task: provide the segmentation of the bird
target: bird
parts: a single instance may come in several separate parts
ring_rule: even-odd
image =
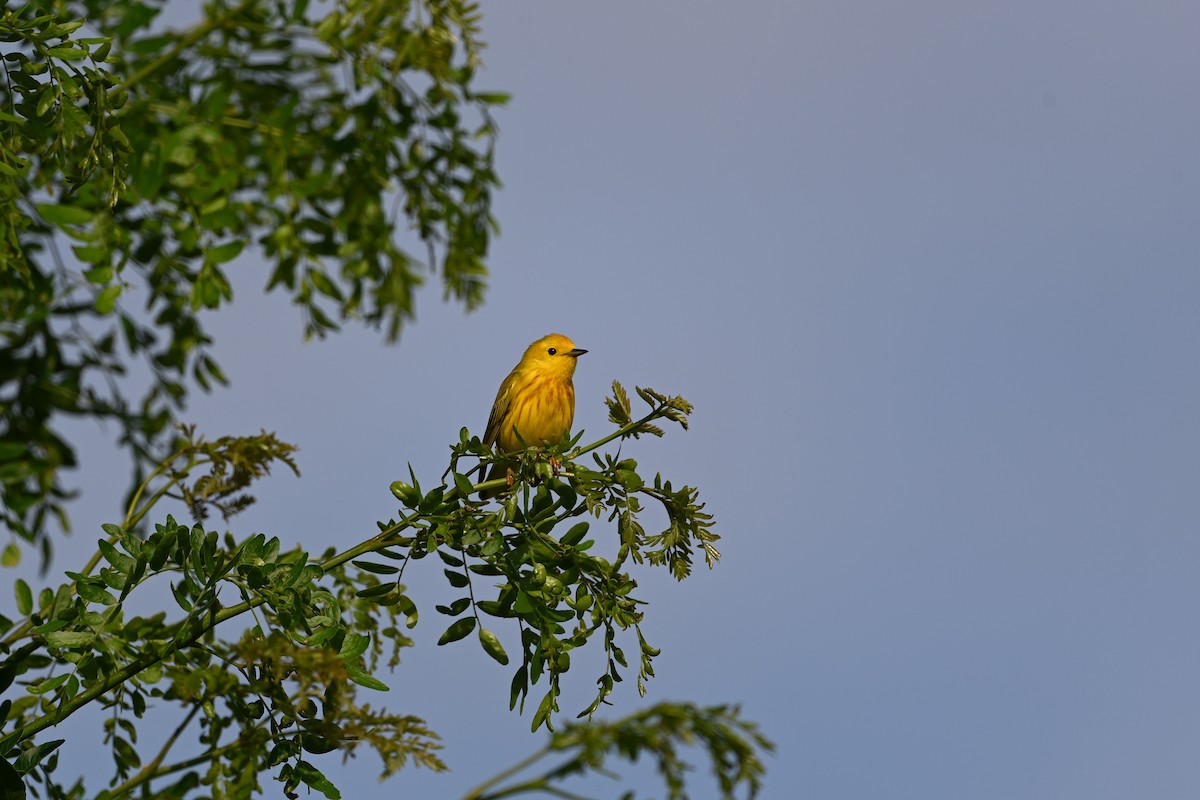
[[[502,454],[511,454],[530,446],[557,443],[570,429],[574,418],[575,398],[572,380],[578,358],[589,351],[575,347],[573,340],[561,334],[552,333],[539,339],[528,346],[519,362],[501,384],[489,416],[483,440],[484,445],[493,446]],[[494,463],[487,479],[492,480],[507,475],[508,464],[502,460]]]

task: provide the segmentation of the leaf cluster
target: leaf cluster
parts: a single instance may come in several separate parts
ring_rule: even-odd
[[[664,781],[670,800],[685,800],[687,774],[694,768],[680,755],[680,746],[703,749],[710,762],[722,797],[733,797],[743,786],[751,798],[761,790],[764,767],[759,754],[774,751],[774,744],[759,732],[756,725],[741,718],[739,708],[726,706],[701,707],[684,703],[662,703],[612,722],[571,723],[554,733],[546,746],[518,766],[478,786],[464,800],[496,800],[516,794],[539,792],[579,798],[558,788],[565,780],[589,772],[608,772],[613,755],[633,763],[643,756],[652,760]],[[532,777],[515,779],[515,775],[566,754],[566,759]],[[633,790],[622,795],[623,800],[633,800],[637,795]]]
[[[375,579],[351,570],[325,570],[300,549],[282,550],[280,540],[259,534],[240,542],[197,525],[188,528],[169,516],[144,538],[116,525],[104,525],[108,538],[99,542],[100,571],[67,572],[73,583],[35,593],[21,580],[17,585],[18,612],[29,616],[22,625],[0,618],[7,659],[0,668],[0,688],[21,685],[25,696],[0,703],[4,729],[0,753],[20,752],[13,768],[55,797],[64,788],[55,781],[56,762],[41,763],[51,750],[30,749],[32,737],[90,703],[101,702],[109,711],[104,740],[111,749],[115,770],[114,783],[98,797],[119,797],[152,782],[164,792],[182,796],[201,784],[218,787],[221,795],[234,797],[261,790],[257,775],[272,767],[290,797],[302,783],[336,797],[336,792],[307,758],[337,750],[349,756],[364,745],[380,754],[387,775],[410,762],[441,771],[436,736],[417,718],[376,709],[357,699],[352,687],[387,688],[371,674],[385,657],[396,664],[400,649],[411,645],[390,610],[358,597]],[[177,732],[151,760],[144,759],[137,740],[139,722],[153,707],[178,704],[184,715]],[[130,595],[158,576],[167,577],[176,610],[145,617],[125,614]],[[194,725],[204,756],[171,763],[165,760],[180,733]],[[254,622],[232,641],[223,640],[215,630],[222,622],[250,611]]]
[[[74,449],[57,433],[55,420],[65,413],[112,419],[140,469],[156,462],[175,415],[195,386],[205,390],[226,378],[209,353],[203,314],[232,301],[231,263],[250,247],[268,264],[267,287],[287,293],[303,313],[306,334],[321,337],[347,319],[359,319],[394,340],[414,313],[415,292],[430,271],[439,274],[446,294],[472,308],[483,299],[486,253],[497,226],[491,212],[496,128],[492,113],[507,97],[475,89],[481,46],[476,5],[464,0],[352,0],[320,5],[301,0],[217,0],[203,4],[194,26],[166,31],[155,21],[164,7],[160,0],[76,0],[47,6],[31,2],[5,6],[0,22],[0,292],[0,522],[48,555],[47,524],[67,525],[61,470],[75,465]],[[123,375],[139,361],[151,375],[149,390],[131,397]]]
[[[139,535],[137,527],[163,497],[174,496],[195,508],[200,491],[222,481],[239,491],[278,461],[291,466],[291,447],[266,434],[205,441],[185,427],[178,452],[153,471],[133,499],[122,525],[105,525],[96,556],[64,585],[33,590],[22,579],[15,587],[19,621],[0,618],[0,690],[19,688],[22,694],[0,702],[0,751],[21,785],[39,786],[52,798],[71,793],[59,781],[55,741],[41,735],[91,702],[109,709],[104,735],[114,762],[114,778],[98,797],[115,798],[147,790],[184,797],[202,785],[227,798],[261,791],[258,776],[269,771],[291,797],[306,787],[332,798],[340,795],[317,764],[322,754],[370,748],[382,757],[385,776],[409,764],[442,770],[436,736],[421,719],[372,706],[359,692],[388,690],[379,672],[396,666],[422,611],[402,582],[405,570],[431,560],[460,597],[433,610],[449,620],[438,642],[446,646],[473,635],[486,655],[502,665],[515,665],[509,707],[521,709],[534,694],[531,728],[555,729],[562,689],[576,655],[590,646],[604,653],[595,699],[578,714],[590,718],[633,668],[642,694],[658,653],[639,629],[645,610],[629,567],[645,552],[645,563],[680,568],[657,538],[643,534],[640,508],[629,501],[640,492],[653,497],[665,481],[644,484],[630,459],[597,458],[597,469],[580,467],[577,459],[599,447],[571,441],[521,454],[512,488],[505,486],[496,504],[478,501],[477,493],[500,481],[474,483],[456,467],[464,456],[495,456],[466,431],[453,449],[448,479],[425,490],[413,474],[391,486],[401,505],[399,517],[378,523],[379,532],[346,549],[315,557],[259,533],[243,539],[167,518]],[[761,767],[752,756],[764,745],[723,711],[661,707],[657,714],[585,737],[585,728],[570,724],[552,740],[551,750],[579,749],[572,769],[595,768],[601,749],[633,756],[640,747],[654,751],[672,796],[681,796],[684,766],[671,742],[701,741],[719,763],[721,786],[756,788]],[[149,713],[177,705],[180,725],[157,752],[138,743],[139,722]],[[132,594],[166,582],[174,608],[147,616],[128,614]],[[678,413],[680,402],[663,400],[601,441],[626,438]],[[613,563],[595,553],[594,519],[618,519],[619,556]],[[202,745],[202,756],[175,759],[171,750],[186,732]],[[680,537],[708,525],[686,507]],[[233,619],[246,616],[239,634],[227,635]],[[517,642],[513,657],[503,641]]]

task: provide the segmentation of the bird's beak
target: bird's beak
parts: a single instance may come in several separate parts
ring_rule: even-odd
[[[565,355],[576,358],[588,352],[589,350],[576,348],[564,354]]]

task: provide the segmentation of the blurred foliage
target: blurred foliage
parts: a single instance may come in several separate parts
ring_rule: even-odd
[[[345,319],[359,319],[395,339],[414,313],[414,293],[429,272],[439,274],[446,294],[472,308],[483,300],[484,259],[495,225],[491,212],[495,126],[490,112],[507,97],[475,90],[481,46],[476,5],[462,0],[348,0],[310,5],[309,0],[207,0],[191,28],[170,31],[160,18],[165,0],[74,0],[70,2],[8,4],[0,14],[0,421],[0,521],[49,558],[51,525],[68,528],[61,470],[75,465],[75,452],[55,424],[65,414],[114,420],[139,470],[157,461],[175,415],[192,389],[226,381],[211,355],[203,315],[233,299],[227,270],[248,247],[269,265],[267,288],[286,292],[302,311],[306,335],[323,336]]]
[[[520,709],[540,685],[530,727],[554,731],[547,747],[518,766],[523,769],[549,754],[568,754],[568,760],[535,778],[496,789],[516,771],[507,771],[469,795],[480,798],[536,792],[573,775],[602,768],[607,757],[653,757],[672,799],[687,796],[681,747],[701,747],[711,760],[721,796],[757,795],[770,743],[732,709],[661,703],[618,722],[570,723],[556,731],[562,682],[572,669],[572,656],[590,647],[604,650],[596,698],[577,715],[590,718],[632,669],[643,695],[658,652],[639,630],[643,614],[630,564],[659,564],[681,579],[691,571],[688,555],[698,548],[712,567],[717,557],[709,518],[690,487],[676,490],[659,476],[644,482],[633,460],[598,452],[606,443],[651,431],[662,419],[686,423],[687,401],[643,390],[649,409],[597,442],[527,450],[517,462],[511,489],[505,479],[476,483],[456,469],[464,456],[497,457],[464,429],[443,482],[423,490],[414,477],[391,485],[402,506],[394,519],[378,522],[378,532],[345,549],[314,556],[259,533],[243,540],[166,516],[149,531],[139,528],[165,496],[220,507],[230,492],[242,498],[249,483],[277,464],[291,465],[292,447],[270,434],[206,441],[184,428],[176,450],[138,489],[121,524],[106,524],[95,556],[63,585],[35,590],[20,578],[14,589],[19,619],[0,618],[0,692],[0,755],[8,759],[0,783],[13,797],[24,797],[25,786],[47,797],[187,796],[200,789],[214,797],[245,797],[262,792],[261,774],[271,773],[291,798],[305,787],[330,798],[341,796],[315,758],[335,750],[350,756],[363,747],[379,753],[385,777],[410,763],[442,771],[437,737],[421,719],[374,708],[359,690],[388,691],[378,673],[397,667],[423,611],[402,582],[406,570],[431,561],[461,597],[434,610],[447,620],[440,646],[471,638],[499,665],[516,664],[509,705]],[[46,732],[90,703],[107,708],[103,737],[115,765],[109,786],[91,794],[56,758],[61,739],[44,739]],[[147,616],[127,614],[133,593],[167,580],[173,607]],[[140,721],[176,706],[179,724],[167,741],[138,745]],[[617,540],[615,561],[592,554],[596,519],[617,521],[607,529]],[[639,496],[668,507],[666,531],[648,536]],[[174,757],[173,751],[186,734],[200,744],[201,756]],[[482,490],[501,490],[496,504],[475,499]],[[227,636],[228,623],[247,615],[239,634]],[[621,386],[614,385],[617,408],[629,411]]]
[[[612,773],[608,763],[614,755],[633,762],[644,756],[653,760],[666,785],[670,800],[686,800],[687,772],[693,767],[679,755],[679,745],[703,748],[709,757],[722,797],[732,796],[743,784],[751,797],[761,789],[762,767],[760,754],[774,750],[773,744],[758,732],[757,726],[740,718],[739,709],[725,706],[703,708],[690,704],[662,703],[612,722],[570,723],[554,735],[543,749],[471,791],[463,800],[492,800],[524,793],[545,793],[578,798],[579,794],[563,792],[557,785],[571,778],[591,771]],[[559,755],[566,755],[566,759],[534,776],[517,780],[515,776]],[[637,795],[631,791],[622,795],[623,800],[631,800]]]

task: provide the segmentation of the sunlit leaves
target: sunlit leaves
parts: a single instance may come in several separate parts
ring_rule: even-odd
[[[119,780],[146,781],[135,723],[148,713],[147,696],[178,702],[193,714],[203,708],[202,744],[226,731],[241,744],[232,750],[219,749],[210,768],[254,788],[261,765],[270,765],[288,793],[307,788],[332,798],[338,789],[303,756],[369,746],[383,757],[386,775],[410,762],[441,770],[432,733],[417,719],[373,710],[357,692],[387,692],[380,670],[399,664],[399,651],[413,643],[403,632],[419,623],[418,607],[401,582],[406,570],[429,558],[458,596],[435,609],[448,623],[437,643],[450,646],[475,635],[484,656],[513,669],[509,703],[523,712],[529,698],[532,730],[559,725],[564,682],[589,647],[602,655],[594,699],[578,715],[592,716],[633,670],[643,694],[659,653],[639,628],[645,611],[628,564],[640,561],[667,566],[678,578],[689,572],[691,547],[708,550],[716,536],[692,489],[675,490],[664,480],[643,481],[635,460],[606,453],[593,457],[597,469],[582,467],[576,458],[689,408],[682,400],[639,389],[652,410],[592,445],[578,447],[578,439],[547,449],[532,448],[514,461],[514,486],[498,506],[478,503],[467,473],[454,468],[460,458],[487,454],[477,437],[462,434],[443,483],[423,490],[414,473],[391,489],[407,510],[399,521],[379,522],[379,533],[345,550],[314,557],[260,533],[244,539],[167,519],[140,536],[131,531],[167,490],[182,494],[194,510],[240,504],[249,484],[280,462],[294,469],[291,446],[268,434],[207,441],[183,427],[177,452],[157,469],[123,524],[105,524],[94,561],[81,572],[67,572],[73,583],[37,594],[22,580],[15,585],[18,610],[30,616],[6,634],[9,647],[27,640],[0,664],[0,680],[19,681],[25,697],[5,713],[19,722],[5,744],[27,742],[99,697],[121,711],[103,723]],[[717,771],[722,787],[757,786],[756,750],[767,746],[721,713],[659,706],[652,726],[662,735],[702,743],[713,759],[727,759]],[[158,575],[167,575],[177,608],[142,618],[125,607],[131,594]],[[645,739],[675,793],[678,760],[669,740]],[[660,534],[647,534],[640,497],[662,503],[672,527]],[[250,611],[254,624],[234,640],[226,640],[223,624]],[[617,562],[590,553],[598,536],[616,539]],[[173,779],[176,787],[197,787],[200,773]],[[636,726],[626,731],[632,749],[641,734]],[[577,519],[589,514],[612,524]]]
[[[480,50],[478,10],[466,1],[403,3],[369,0],[338,4],[248,2],[195,5],[192,27],[175,31],[155,23],[158,6],[121,0],[98,9],[93,3],[17,4],[0,18],[5,74],[0,93],[0,269],[13,276],[0,296],[16,335],[0,340],[0,362],[14,365],[12,373],[0,371],[0,383],[15,399],[0,436],[33,445],[0,480],[0,523],[47,554],[53,527],[67,525],[60,469],[73,464],[73,448],[55,433],[61,413],[113,419],[137,464],[145,467],[164,446],[175,413],[195,386],[205,390],[225,379],[207,351],[206,315],[234,299],[226,267],[250,250],[269,262],[268,288],[286,291],[300,309],[306,336],[324,336],[348,320],[362,321],[394,340],[415,314],[415,291],[434,274],[448,295],[473,308],[483,300],[486,254],[497,225],[491,214],[496,128],[490,112],[508,99],[503,93],[474,91]],[[121,377],[139,360],[150,368],[148,389],[128,387]]]
[[[533,448],[513,460],[514,486],[497,511],[463,503],[476,489],[457,466],[459,458],[490,455],[478,439],[464,431],[454,449],[447,483],[423,492],[417,481],[392,483],[392,493],[419,517],[406,523],[380,523],[382,541],[399,574],[409,563],[436,553],[443,564],[447,584],[468,594],[435,610],[457,619],[440,635],[439,644],[455,643],[477,629],[482,649],[502,665],[510,661],[501,640],[504,632],[479,625],[479,615],[518,621],[521,660],[512,682],[512,705],[522,705],[534,686],[547,681],[530,722],[534,728],[553,725],[563,676],[571,669],[571,653],[597,639],[606,656],[594,700],[579,714],[586,717],[596,712],[623,679],[624,672],[636,665],[638,691],[644,693],[658,652],[642,635],[640,601],[633,595],[638,584],[623,567],[625,560],[667,565],[677,579],[690,573],[692,547],[702,546],[711,566],[718,556],[711,544],[717,537],[693,489],[675,490],[658,476],[650,485],[639,475],[637,461],[608,454],[594,456],[598,471],[568,460],[557,475],[547,456],[571,457],[555,447],[547,453]],[[637,394],[651,407],[642,419],[632,420],[628,398],[618,383],[608,404],[620,427],[601,442],[655,430],[654,422],[663,418],[685,426],[690,403],[640,387]],[[588,513],[614,521],[619,557],[616,565],[591,553],[591,523],[572,519]],[[660,534],[648,534],[641,520],[646,496],[660,501],[672,526]],[[471,575],[490,575],[504,578],[496,594],[481,597]],[[628,657],[620,633],[633,629],[636,659]],[[388,531],[411,525],[422,533],[388,535]],[[577,450],[577,457],[596,448],[591,445]]]

